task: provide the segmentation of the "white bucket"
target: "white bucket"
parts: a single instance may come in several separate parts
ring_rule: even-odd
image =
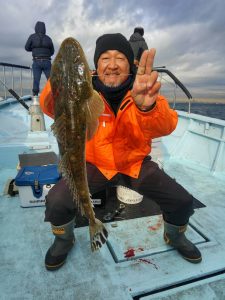
[[[119,200],[124,203],[129,204],[137,204],[141,202],[143,200],[143,196],[136,192],[126,187],[119,185],[121,186],[117,186],[117,196],[118,200]]]

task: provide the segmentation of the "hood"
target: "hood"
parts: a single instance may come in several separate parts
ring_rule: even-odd
[[[38,21],[35,26],[35,33],[40,33],[45,34],[46,32],[45,23],[43,22]]]
[[[131,42],[141,41],[145,41],[146,40],[142,37],[144,36],[142,36],[137,32],[136,32],[132,34],[129,40]]]

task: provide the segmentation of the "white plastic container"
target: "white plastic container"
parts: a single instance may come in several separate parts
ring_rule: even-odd
[[[126,187],[122,186],[117,186],[117,198],[122,202],[128,204],[136,204],[140,203],[143,199],[143,196],[136,192]]]
[[[42,189],[44,189],[40,198],[35,197],[33,194],[33,192],[31,186],[18,186],[19,196],[21,203],[21,207],[31,207],[44,206],[45,204],[45,197],[48,193],[50,189],[55,185],[53,184],[46,184],[48,185],[43,185]]]

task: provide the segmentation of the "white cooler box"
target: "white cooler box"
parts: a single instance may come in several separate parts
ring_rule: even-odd
[[[21,200],[21,207],[26,207],[45,206],[45,197],[49,191],[54,185],[61,177],[60,172],[59,174],[57,165],[53,164],[54,165],[34,166],[26,166],[20,169],[15,179],[15,183],[18,187],[20,200]]]

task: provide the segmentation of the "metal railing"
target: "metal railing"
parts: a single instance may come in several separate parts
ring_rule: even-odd
[[[172,83],[170,84],[174,85],[174,88],[175,88],[178,86],[182,92],[186,95],[188,103],[188,111],[190,114],[191,110],[191,101],[194,99],[189,91],[179,79],[170,71],[164,66],[161,67],[156,67],[152,69],[156,71],[161,75],[161,79],[162,79],[162,75],[166,74],[172,81]],[[175,89],[174,89],[173,106],[174,109],[176,106],[176,93]],[[165,81],[164,82],[165,84]]]
[[[33,75],[31,66],[26,66],[1,62],[0,63],[0,101],[12,97],[9,93],[9,89],[14,91],[21,97],[25,95],[32,95],[32,91]],[[192,96],[188,90],[175,75],[164,66],[162,67],[156,67],[153,69],[162,75],[166,75],[172,80],[171,84],[175,87],[179,87],[184,93],[188,99],[188,111],[191,112],[191,106]],[[44,85],[44,81],[42,78],[41,82],[40,87]],[[174,98],[174,109],[176,104],[176,95]],[[166,82],[164,81],[164,87]],[[2,80],[2,85],[1,83]]]
[[[15,91],[20,97],[24,96],[24,94],[32,94],[32,79],[33,81],[32,69],[30,66],[26,66],[8,63],[0,62],[0,78],[4,84],[0,84],[0,100],[5,100],[11,96],[8,91],[8,89],[11,89]]]

